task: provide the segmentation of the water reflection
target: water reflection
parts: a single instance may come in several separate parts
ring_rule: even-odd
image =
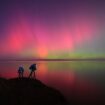
[[[61,91],[65,96],[68,100],[76,100],[77,103],[90,102],[92,99],[92,101],[101,100],[101,101],[105,99],[105,90],[104,92],[105,85],[104,83],[105,79],[105,75],[104,77],[105,71],[105,62],[67,62],[63,61],[57,62],[42,62],[24,61],[13,61],[15,62],[10,61],[7,62],[0,62],[0,76],[8,78],[17,77],[17,70],[20,65],[23,65],[25,69],[25,76],[28,76],[29,74],[29,66],[34,63],[37,63],[37,67],[38,69],[36,72],[36,77],[43,82],[49,86],[53,87]]]

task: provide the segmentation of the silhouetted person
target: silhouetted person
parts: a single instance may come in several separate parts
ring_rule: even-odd
[[[33,77],[36,78],[35,72],[36,68],[36,64],[32,64],[29,68],[30,69],[30,73],[29,78]],[[32,75],[33,75],[33,76],[32,77]]]
[[[18,76],[19,78],[23,78],[24,69],[21,65],[18,70]]]

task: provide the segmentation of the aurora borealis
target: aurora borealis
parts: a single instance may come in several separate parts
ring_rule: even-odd
[[[104,58],[105,56],[105,23],[105,1],[103,0],[49,0],[11,0],[5,1],[1,0],[0,3],[0,58],[54,58],[87,58]]]
[[[97,103],[98,98],[105,99],[105,69],[105,0],[0,0],[0,78],[5,78],[7,79],[11,78],[15,78],[19,75],[17,71],[20,66],[24,67],[24,76],[25,78],[29,77],[30,72],[29,68],[33,63],[37,64],[36,78],[44,83],[50,87],[50,86],[58,90],[71,102],[73,98],[77,100],[77,102],[81,100],[81,102],[86,101],[87,105],[88,99],[93,100]],[[101,98],[102,94],[104,96]]]

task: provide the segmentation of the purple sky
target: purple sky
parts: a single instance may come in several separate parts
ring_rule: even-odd
[[[105,28],[105,1],[103,0],[10,0],[6,1],[2,0],[0,2],[0,54],[0,58],[78,58],[105,57]]]

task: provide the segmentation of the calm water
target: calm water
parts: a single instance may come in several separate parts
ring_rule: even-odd
[[[3,77],[8,78],[17,77],[17,70],[20,65],[23,65],[25,69],[25,74],[23,75],[28,76],[29,74],[29,66],[34,63],[37,63],[37,68],[36,75],[37,79],[41,80],[41,81],[47,85],[55,88],[62,92],[67,99],[70,100],[82,101],[85,100],[95,100],[99,99],[104,100],[105,98],[105,62],[97,61],[91,62],[87,61],[89,62],[78,61],[80,62],[73,61],[75,62],[69,61],[49,61],[51,62],[43,61],[38,62],[28,61],[9,61],[5,62],[0,62],[0,76]],[[102,98],[99,98],[100,97]]]

